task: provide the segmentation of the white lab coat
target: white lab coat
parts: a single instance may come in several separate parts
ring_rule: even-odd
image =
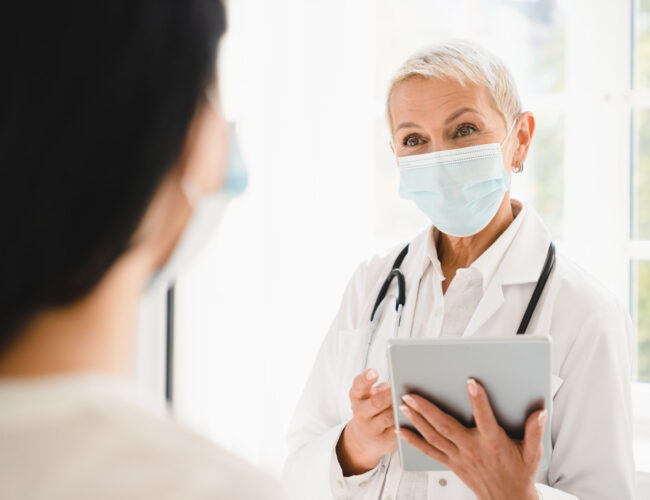
[[[552,389],[551,428],[553,448],[549,467],[539,472],[536,486],[543,499],[624,500],[633,498],[634,478],[630,385],[631,324],[629,315],[619,301],[579,267],[559,254],[554,269],[528,328],[529,333],[547,334],[552,337]],[[338,480],[335,447],[342,429],[352,417],[348,394],[353,379],[360,371],[371,310],[380,287],[402,246],[381,257],[375,258],[359,266],[346,289],[340,309],[321,347],[294,416],[288,435],[289,453],[284,472],[285,483],[296,499],[346,498],[347,491]],[[522,213],[522,225],[490,282],[464,334],[473,336],[514,335],[544,263],[551,236],[538,215],[528,206]],[[409,337],[416,303],[419,281],[425,267],[425,240],[430,233],[430,228],[411,241],[409,252],[402,266],[406,281],[406,301],[399,336]],[[398,452],[384,457],[376,473],[354,492],[353,499],[395,499],[401,474]],[[428,472],[429,498],[456,500],[476,498],[452,471]],[[368,366],[378,370],[380,380],[387,380],[386,341],[392,334],[394,315],[389,313],[383,316],[370,352]]]

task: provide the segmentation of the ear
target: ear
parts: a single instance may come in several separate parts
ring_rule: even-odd
[[[528,111],[521,113],[518,120],[520,123],[516,136],[519,144],[517,145],[513,155],[513,162],[518,161],[525,162],[535,129],[535,120],[532,112]]]
[[[179,179],[191,182],[199,195],[219,188],[223,182],[223,177],[228,149],[228,143],[229,131],[217,100],[207,97],[200,102],[187,133],[182,154],[176,167]]]

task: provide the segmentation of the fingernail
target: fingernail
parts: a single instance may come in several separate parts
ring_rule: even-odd
[[[381,391],[386,389],[391,385],[387,382],[383,382],[374,387],[378,390],[376,391]]]
[[[376,378],[376,371],[373,369],[368,369],[366,373],[366,378],[369,380]]]
[[[409,408],[405,405],[400,405],[400,409],[405,416],[409,417],[411,416],[411,412]]]
[[[413,408],[416,408],[417,410],[417,404],[414,399],[410,396],[409,395],[406,395],[402,396],[403,401]]]
[[[538,418],[538,422],[540,426],[544,426],[545,422],[547,418],[547,414],[548,414],[546,409],[545,409],[539,414]]]
[[[471,396],[476,396],[477,394],[477,386],[476,381],[472,378],[468,378],[467,380],[467,384],[469,392]]]

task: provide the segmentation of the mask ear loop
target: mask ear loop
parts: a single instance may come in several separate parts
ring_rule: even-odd
[[[521,115],[521,113],[519,113],[515,118],[512,123],[508,130],[506,135],[500,145],[502,149],[509,138],[511,133],[515,126],[518,121],[518,120]]]
[[[505,143],[506,143],[509,138],[511,133],[515,126],[518,121],[518,120],[522,113],[518,113],[510,127],[504,139],[501,143],[502,144],[500,146],[502,150]],[[517,173],[524,169],[523,168],[523,164],[520,162],[518,162],[518,166],[519,170],[514,173]],[[508,177],[508,182],[507,182],[510,189],[510,180]],[[519,165],[521,165],[521,168],[519,168]]]
[[[522,113],[518,113],[508,130],[506,135],[500,145],[501,150],[506,142],[509,138],[511,133],[515,126],[518,121],[518,120]],[[505,174],[505,171],[503,175],[504,175],[506,179],[506,183],[509,190],[511,187],[511,182],[509,176]]]

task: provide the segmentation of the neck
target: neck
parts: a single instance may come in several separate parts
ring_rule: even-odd
[[[506,193],[497,213],[487,226],[481,231],[474,235],[466,237],[457,237],[440,233],[440,237],[437,245],[439,258],[443,269],[455,269],[468,267],[488,248],[493,244],[500,235],[504,232],[514,219],[509,193]]]
[[[132,345],[142,284],[147,277],[137,256],[125,256],[115,263],[102,280],[90,293],[75,303],[41,312],[29,324],[19,335],[17,340],[0,358],[0,376],[41,376],[80,372],[95,372],[128,375],[131,371]]]

